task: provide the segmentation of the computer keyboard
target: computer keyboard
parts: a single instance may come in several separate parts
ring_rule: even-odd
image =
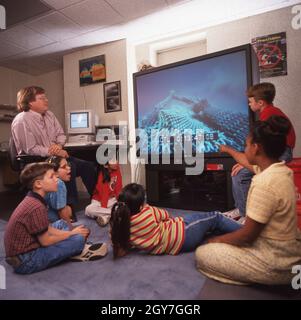
[[[92,145],[92,142],[68,142],[63,146],[67,147],[80,146],[87,146]]]
[[[69,142],[65,143],[64,147],[70,147],[85,146],[89,146],[105,144],[112,145],[119,145],[121,146],[125,144],[127,142],[123,140],[103,140],[105,141],[101,141],[79,142]]]

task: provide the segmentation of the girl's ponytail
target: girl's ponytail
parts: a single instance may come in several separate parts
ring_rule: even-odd
[[[131,212],[127,205],[123,202],[118,202],[114,204],[111,213],[110,225],[111,227],[111,239],[113,247],[113,254],[114,258],[121,256],[120,252],[126,253],[130,248],[130,218]]]
[[[118,198],[118,202],[114,204],[111,213],[110,226],[111,224],[111,238],[113,246],[113,252],[114,258],[116,258],[126,254],[130,248],[130,219],[132,215],[139,213],[145,201],[145,192],[144,187],[136,183],[132,183],[125,186],[122,190]]]

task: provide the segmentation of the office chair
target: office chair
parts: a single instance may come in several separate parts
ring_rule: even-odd
[[[46,160],[46,157],[39,156],[35,155],[30,155],[24,154],[18,155],[17,152],[14,141],[12,137],[10,137],[9,142],[9,144],[8,155],[11,168],[15,171],[21,171],[26,165],[27,164],[35,162],[40,162]]]

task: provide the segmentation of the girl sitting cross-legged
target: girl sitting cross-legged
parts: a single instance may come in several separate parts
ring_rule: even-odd
[[[296,206],[296,194],[292,170],[287,167],[284,162],[279,160],[286,147],[286,135],[290,126],[289,122],[285,117],[273,116],[266,121],[259,121],[255,123],[247,139],[244,153],[235,152],[235,158],[242,165],[255,172],[247,198],[246,211],[246,220],[243,228],[231,233],[211,238],[208,245],[199,247],[196,251],[197,267],[199,271],[211,278],[227,283],[242,284],[256,283],[273,285],[290,284],[294,276],[293,267],[301,264],[301,234],[297,227]],[[219,148],[224,151],[225,146]]]
[[[188,213],[180,217],[171,217],[166,210],[150,206],[145,203],[145,190],[140,184],[132,183],[124,187],[118,198],[118,202],[113,205],[110,222],[111,230],[111,238],[113,246],[113,253],[115,258],[123,256],[128,253],[131,248],[136,248],[146,251],[151,254],[168,254],[175,255],[179,253],[192,251],[203,242],[205,236],[208,232],[218,234],[222,234],[235,231],[241,228],[241,224],[226,217],[218,211],[210,212]]]
[[[85,215],[91,218],[95,218],[99,226],[106,226],[109,222],[111,215],[111,211],[112,207],[116,202],[119,194],[122,188],[122,178],[119,165],[116,159],[111,159],[108,163],[104,165],[100,165],[99,173],[97,182],[92,198],[91,203],[86,207],[85,211]]]

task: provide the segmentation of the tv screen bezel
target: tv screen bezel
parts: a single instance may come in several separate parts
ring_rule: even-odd
[[[246,44],[235,47],[204,55],[164,65],[159,67],[155,67],[150,69],[133,73],[134,104],[135,128],[138,129],[138,105],[137,88],[137,84],[136,79],[140,76],[165,70],[184,65],[221,56],[241,51],[245,51],[246,66],[247,76],[247,87],[259,82],[259,76],[258,63],[257,58],[251,44]],[[232,156],[224,153],[215,152],[217,153],[205,153],[204,156],[206,158],[228,158]],[[255,120],[255,115],[248,106],[249,124],[249,128]],[[170,159],[173,159],[173,153],[170,154]],[[148,154],[149,160],[152,154]],[[163,157],[159,153],[159,158]]]

